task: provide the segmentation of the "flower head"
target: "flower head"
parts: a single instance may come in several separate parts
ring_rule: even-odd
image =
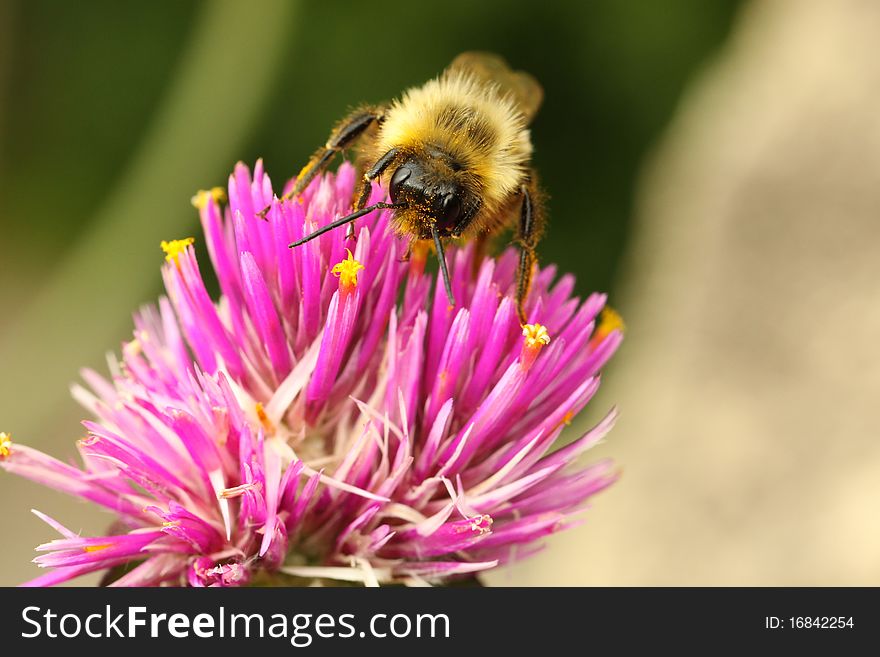
[[[612,428],[614,412],[576,441],[551,451],[562,429],[599,388],[599,372],[623,339],[617,327],[600,336],[593,329],[606,297],[595,293],[584,301],[572,297],[573,279],[548,268],[536,272],[527,309],[532,324],[519,326],[514,299],[516,253],[475,261],[476,251],[467,246],[448,253],[457,307],[449,307],[441,282],[424,271],[423,261],[401,262],[407,246],[390,231],[387,212],[375,212],[359,220],[354,243],[339,229],[291,250],[286,246],[348,210],[356,179],[350,165],[314,181],[299,200],[279,202],[259,161],[253,174],[240,164],[229,179],[227,206],[216,192],[196,195],[206,246],[222,292],[216,301],[208,294],[191,240],[163,243],[167,256],[162,272],[168,297],[134,315],[134,339],[124,346],[108,380],[89,370],[74,394],[95,419],[84,422],[88,435],[77,444],[83,466],[76,467],[0,437],[1,467],[110,509],[121,521],[106,536],[80,537],[44,514],[37,514],[63,536],[38,547],[37,563],[52,570],[31,584],[49,584],[124,564],[130,567],[115,585],[189,584],[195,586],[238,586],[259,577],[335,578],[366,583],[433,581],[484,570],[533,552],[542,537],[574,524],[587,499],[613,482],[610,462],[578,467],[577,458]],[[376,186],[372,203],[386,194]],[[264,221],[257,212],[270,205]]]

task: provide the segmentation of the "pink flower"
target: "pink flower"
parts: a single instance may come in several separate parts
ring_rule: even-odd
[[[53,569],[29,585],[54,584],[97,570],[128,566],[115,585],[189,584],[196,586],[240,585],[260,577],[333,578],[366,583],[437,581],[487,569],[535,551],[542,537],[574,524],[588,499],[615,480],[609,462],[579,467],[577,458],[612,428],[614,411],[581,438],[554,452],[551,448],[565,425],[586,405],[599,386],[598,373],[622,341],[621,325],[611,312],[596,326],[606,298],[596,293],[583,301],[572,297],[573,279],[549,267],[538,272],[529,299],[530,325],[518,325],[513,298],[516,252],[479,260],[472,245],[449,252],[456,307],[450,307],[440,281],[424,271],[424,253],[402,263],[407,244],[389,230],[386,212],[375,212],[358,221],[356,242],[337,229],[292,250],[287,245],[349,210],[355,174],[348,164],[314,182],[300,199],[279,203],[259,161],[253,175],[241,164],[230,178],[226,208],[220,189],[196,195],[207,248],[222,294],[216,303],[208,293],[191,239],[162,243],[167,257],[162,270],[168,297],[136,314],[134,339],[123,346],[121,363],[111,363],[111,380],[84,371],[90,391],[76,386],[74,394],[97,420],[84,422],[88,435],[77,444],[83,466],[71,466],[2,436],[0,463],[7,470],[103,506],[118,516],[117,532],[84,539],[40,513],[63,537],[38,547],[37,564]],[[271,203],[265,221],[256,213]],[[376,186],[372,203],[386,194]]]

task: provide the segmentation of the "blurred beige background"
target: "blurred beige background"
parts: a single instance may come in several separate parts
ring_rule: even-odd
[[[761,0],[747,4],[735,21],[732,35],[712,63],[688,88],[669,127],[642,170],[632,231],[615,297],[628,323],[627,339],[589,412],[594,421],[611,403],[622,409],[618,427],[590,457],[612,456],[624,473],[617,485],[597,499],[583,526],[551,539],[545,553],[489,577],[490,583],[539,585],[880,585],[880,346],[880,4],[866,0]],[[101,531],[107,519],[87,507],[8,476],[0,476],[0,498],[5,500],[0,584],[15,584],[36,572],[28,563],[34,546],[52,533],[27,513],[26,505],[42,508],[74,529]],[[68,436],[33,443],[60,454]]]
[[[619,403],[623,416],[600,452],[619,460],[624,477],[594,505],[583,526],[556,538],[542,556],[494,578],[495,583],[639,585],[880,585],[880,100],[880,4],[858,0],[832,1],[753,2],[740,18],[728,48],[684,100],[677,117],[647,167],[640,191],[636,235],[628,250],[621,298],[630,331],[599,403]]]

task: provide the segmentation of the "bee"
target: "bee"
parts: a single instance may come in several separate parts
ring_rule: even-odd
[[[349,224],[349,237],[354,235],[352,221],[378,209],[392,209],[392,227],[399,236],[410,238],[409,254],[416,242],[434,243],[449,304],[455,305],[443,244],[450,239],[484,239],[506,228],[514,228],[520,252],[516,290],[517,311],[522,325],[528,321],[524,309],[537,260],[536,249],[544,224],[540,193],[535,172],[529,165],[533,149],[528,127],[542,102],[543,89],[529,73],[511,70],[502,58],[492,53],[468,52],[459,55],[438,77],[408,90],[390,104],[359,107],[336,125],[325,145],[318,149],[300,173],[288,197],[299,195],[339,152],[356,145],[361,183],[352,212],[290,245],[294,248],[328,231]],[[378,182],[385,175],[391,201],[367,205],[373,180]]]

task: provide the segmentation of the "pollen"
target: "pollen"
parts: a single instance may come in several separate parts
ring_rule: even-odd
[[[266,413],[263,405],[260,401],[255,404],[256,414],[263,428],[267,435],[274,435],[276,428]]]
[[[0,458],[4,458],[8,457],[11,453],[12,449],[12,444],[11,435],[5,432],[0,432]]]
[[[212,200],[217,204],[225,203],[227,199],[226,191],[221,187],[214,187],[209,190],[199,190],[195,195],[191,197],[191,202],[194,207],[200,210],[205,208],[210,200]]]
[[[331,273],[339,278],[339,286],[340,292],[347,293],[352,293],[357,286],[358,272],[365,267],[358,261],[354,259],[350,250],[346,248],[347,254],[347,258],[338,263],[331,269]]]
[[[550,343],[551,339],[547,328],[540,324],[523,324],[522,331],[524,338],[520,361],[523,368],[527,371],[532,365],[540,352],[544,346]]]
[[[112,544],[98,544],[96,545],[88,545],[83,547],[83,551],[89,553],[100,551],[108,548],[112,547]]]
[[[623,333],[626,329],[624,322],[620,314],[611,307],[607,306],[600,313],[598,324],[590,341],[590,345],[593,349],[610,334],[615,331]]]
[[[574,416],[574,413],[571,411],[567,411],[556,427],[557,429],[566,426],[570,426]]]
[[[624,332],[626,328],[622,317],[617,311],[610,307],[606,306],[602,311],[600,315],[600,323],[597,332],[607,335],[613,331],[618,330]]]
[[[545,326],[535,323],[537,324],[527,324],[523,326],[523,335],[526,339],[525,340],[526,345],[530,348],[539,348],[550,343],[550,336]]]
[[[194,238],[191,237],[182,239],[167,241],[162,241],[160,245],[166,256],[166,262],[172,262],[179,267],[179,262],[178,258],[180,254],[184,252],[186,248],[194,243]]]

